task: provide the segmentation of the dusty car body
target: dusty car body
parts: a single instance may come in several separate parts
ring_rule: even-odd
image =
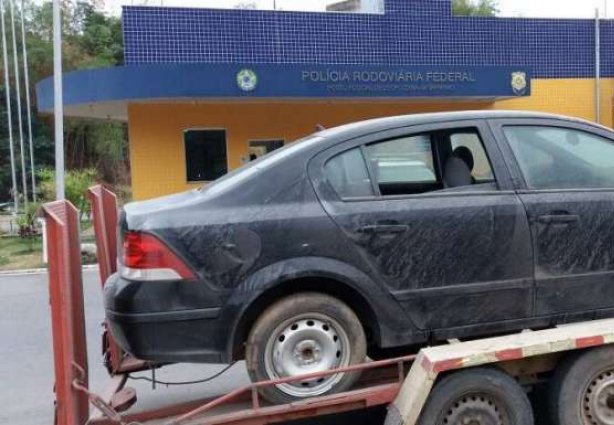
[[[139,358],[161,362],[228,362],[243,357],[253,325],[274,303],[296,294],[324,294],[348,306],[360,322],[370,352],[456,338],[464,338],[614,315],[614,132],[584,121],[557,116],[522,112],[481,111],[414,115],[377,119],[324,130],[262,158],[198,190],[126,205],[121,215],[120,234],[131,265],[123,264],[105,287],[106,313],[114,334],[124,348]],[[309,336],[307,327],[304,339],[288,349],[279,341],[271,345],[273,363],[285,356],[310,354],[299,363],[269,367],[270,377],[288,376],[295,365],[316,371],[320,353],[338,334]],[[131,257],[130,237],[150,237],[165,259],[141,264]],[[290,330],[281,330],[272,336],[281,340]],[[406,173],[396,169],[404,164],[411,168]],[[319,368],[343,365],[332,361]],[[317,322],[327,329],[328,318]],[[303,395],[285,391],[294,398]]]

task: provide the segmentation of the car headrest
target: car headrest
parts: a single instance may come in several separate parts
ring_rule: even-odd
[[[452,151],[452,156],[454,156],[461,159],[465,162],[468,167],[470,171],[472,171],[474,166],[474,159],[473,155],[471,151],[468,147],[464,146],[459,146]]]

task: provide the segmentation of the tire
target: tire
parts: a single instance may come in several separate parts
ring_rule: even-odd
[[[549,392],[549,408],[552,425],[609,425],[614,424],[614,346],[604,346],[571,356],[558,367],[551,380]]]
[[[364,331],[358,318],[349,307],[337,299],[327,295],[315,293],[303,293],[287,297],[275,303],[262,313],[251,330],[248,338],[246,350],[246,365],[252,382],[256,382],[321,371],[361,363],[366,359],[366,339]],[[275,404],[287,403],[311,397],[332,394],[348,390],[361,374],[354,372],[333,375],[313,380],[283,384],[261,388],[260,393],[268,401]]]
[[[437,383],[430,395],[420,417],[419,425],[469,424],[482,425],[534,425],[534,418],[532,408],[528,398],[520,384],[510,376],[502,371],[492,368],[475,368],[461,371],[450,374]]]

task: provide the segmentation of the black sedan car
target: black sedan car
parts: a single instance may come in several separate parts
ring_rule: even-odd
[[[534,113],[485,111],[414,115],[371,120],[318,132],[233,172],[198,190],[125,206],[120,219],[120,268],[105,286],[106,313],[116,340],[136,357],[157,362],[229,362],[244,357],[252,380],[274,379],[349,365],[399,349],[406,350],[452,338],[469,338],[614,315],[614,133],[609,129],[576,119]],[[330,377],[283,384],[262,391],[269,400],[277,403],[349,389],[358,375],[340,373]]]

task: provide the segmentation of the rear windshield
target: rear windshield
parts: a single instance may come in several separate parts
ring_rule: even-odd
[[[261,170],[272,166],[304,150],[308,149],[323,139],[322,137],[315,135],[311,135],[290,143],[281,148],[274,151],[246,164],[232,171],[212,182],[204,185],[198,190],[211,195],[217,194],[242,183],[256,174]]]

